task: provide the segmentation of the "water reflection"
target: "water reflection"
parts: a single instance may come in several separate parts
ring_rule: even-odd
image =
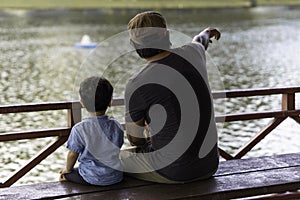
[[[61,10],[53,11],[14,11],[0,11],[0,88],[1,92],[0,104],[8,104],[70,100],[78,98],[77,89],[79,81],[90,75],[97,74],[105,74],[116,87],[115,97],[122,96],[127,79],[138,70],[143,63],[130,48],[127,37],[121,37],[116,44],[109,43],[108,39],[126,30],[126,23],[137,11],[114,11],[110,14],[102,10],[82,11]],[[252,9],[238,9],[210,10],[163,11],[166,17],[171,29],[183,33],[182,35],[171,34],[172,42],[175,46],[185,42],[187,38],[183,35],[194,35],[207,26],[219,27],[223,34],[221,40],[212,44],[207,54],[208,70],[210,83],[213,90],[228,89],[271,87],[300,85],[299,54],[297,50],[300,44],[300,13],[298,9],[282,8],[254,8]],[[0,143],[1,163],[6,164],[0,166],[0,182],[6,180],[7,176],[26,162],[26,160],[53,140],[47,138],[32,141],[28,140],[14,142]],[[62,126],[66,125],[66,113],[59,111],[24,114],[14,114],[0,115],[0,132]],[[291,119],[281,125],[247,156],[271,155],[269,154],[299,151],[299,128]],[[270,120],[253,120],[243,122],[225,123],[219,130],[220,146],[229,152],[233,153],[257,131],[267,124]],[[276,96],[216,100],[216,110],[217,114],[260,111],[274,109],[280,109],[280,96]],[[19,182],[24,183],[56,180],[58,172],[64,163],[65,155],[65,150],[62,146],[56,153],[50,156]],[[84,34],[89,34],[91,38],[101,44],[101,48],[95,51],[74,48],[74,43],[78,42]],[[110,109],[109,114],[123,122],[124,107]],[[299,100],[296,105],[300,107]]]

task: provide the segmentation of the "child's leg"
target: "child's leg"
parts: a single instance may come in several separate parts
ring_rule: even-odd
[[[72,171],[72,172],[65,174],[62,176],[66,179],[65,180],[76,183],[86,185],[90,185],[89,183],[85,181],[79,173],[78,168],[74,168]]]

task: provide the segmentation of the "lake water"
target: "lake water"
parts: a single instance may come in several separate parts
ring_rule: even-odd
[[[136,11],[70,10],[40,11],[4,10],[0,12],[0,104],[13,104],[54,101],[77,100],[77,86],[82,78],[96,74],[107,76],[114,84],[116,88],[115,97],[122,97],[126,81],[132,74],[137,72],[143,63],[135,54],[129,46],[128,37],[125,32],[127,23],[131,17],[135,15]],[[212,44],[207,53],[208,68],[210,84],[213,90],[243,89],[288,86],[300,86],[300,56],[299,52],[300,40],[300,8],[282,7],[260,7],[258,8],[244,9],[168,11],[161,11],[166,16],[170,29],[173,46],[178,46],[190,41],[191,37],[198,33],[207,26],[216,27],[221,30],[222,36],[221,40]],[[300,151],[300,136],[299,125],[291,120],[286,120],[251,151],[245,157],[250,157]],[[52,140],[47,138],[43,139],[0,143],[0,182],[5,181],[11,174]],[[0,115],[0,132],[66,126],[66,112],[55,111],[37,113]],[[252,136],[270,121],[270,119],[219,124],[219,140],[220,146],[232,154]],[[280,95],[266,97],[228,99],[216,102],[216,113],[220,114],[270,110],[280,110]],[[57,180],[59,170],[64,167],[66,147],[61,147],[16,184],[32,183]],[[74,47],[84,34],[88,34],[94,42],[100,43],[96,50],[80,49]],[[123,122],[123,108],[116,108],[109,111],[109,114]],[[300,107],[299,100],[296,106]]]

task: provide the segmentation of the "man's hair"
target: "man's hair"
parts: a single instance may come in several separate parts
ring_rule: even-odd
[[[164,17],[159,13],[155,11],[146,11],[138,14],[129,21],[128,26],[128,30],[132,29],[148,27],[152,27],[167,28],[166,21]]]
[[[158,54],[170,48],[169,34],[165,32],[167,31],[167,26],[165,18],[159,13],[154,11],[147,11],[138,14],[129,21],[128,25],[128,29],[130,33],[131,39],[131,43],[134,47],[139,56],[143,58],[149,58]]]
[[[84,80],[80,85],[79,93],[81,98],[81,101],[84,106],[87,110],[89,112],[94,112],[105,111],[109,105],[112,99],[113,89],[113,88],[110,82],[106,79],[102,77],[93,76]]]

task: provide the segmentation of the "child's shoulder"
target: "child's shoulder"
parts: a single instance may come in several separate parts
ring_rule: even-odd
[[[89,126],[87,125],[91,123],[91,121],[86,119],[87,118],[83,118],[82,121],[81,121],[77,123],[73,126],[73,129],[83,129],[84,127]]]
[[[83,122],[82,121],[77,123],[72,127],[72,132],[81,132],[81,131],[83,128]]]
[[[108,117],[109,121],[115,124],[117,125],[115,126],[118,126],[123,132],[123,127],[117,119],[110,117]]]

